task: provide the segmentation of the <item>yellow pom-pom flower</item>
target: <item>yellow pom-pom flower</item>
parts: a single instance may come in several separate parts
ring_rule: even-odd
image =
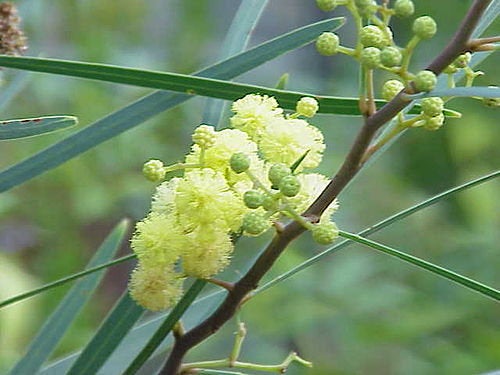
[[[178,182],[182,179],[179,178],[173,178],[170,180],[164,182],[157,187],[155,192],[153,196],[152,205],[151,211],[162,214],[168,214],[172,213],[175,209],[175,200],[174,202]]]
[[[182,279],[179,274],[175,273],[172,266],[166,266],[161,265],[144,267],[140,265],[132,272],[129,282],[129,292],[131,297],[140,305],[152,311],[161,311],[173,306],[182,294]]]
[[[296,171],[300,171],[305,168],[314,168],[318,166],[321,161],[325,146],[322,133],[316,128],[305,121],[301,119],[278,119],[268,124],[259,142],[259,147],[265,160],[272,163],[283,163],[289,166],[293,164],[307,153],[304,159],[298,167]]]
[[[230,256],[234,249],[234,246],[228,233],[219,230],[210,226],[206,226],[198,229],[188,235],[190,243],[184,250],[182,257],[182,267],[185,275],[200,278],[208,278],[218,273],[229,264]]]
[[[287,200],[287,201],[297,213],[301,213],[307,209],[324,189],[330,181],[326,176],[316,173],[310,173],[308,174],[299,174],[297,177],[301,185],[301,190],[297,195]],[[322,222],[324,219],[329,220],[331,216],[338,208],[338,204],[336,199],[327,209],[326,209],[321,218]]]
[[[229,187],[223,174],[208,168],[188,171],[178,183],[176,191],[175,201],[178,219],[185,232],[195,230],[198,226],[215,225],[228,231],[230,230],[237,231],[241,224],[241,217],[247,209],[244,204],[241,198],[236,195]]]
[[[177,224],[173,215],[165,215],[152,212],[143,220],[136,224],[136,231],[131,240],[131,247],[136,254],[140,262],[147,266],[155,264],[170,264],[175,262],[178,258],[182,250],[186,245],[186,240]]]
[[[253,140],[257,140],[260,136],[268,123],[277,118],[281,118],[283,111],[279,106],[275,98],[265,95],[263,96],[254,94],[250,94],[234,102],[232,106],[232,111],[236,113],[230,120],[233,127],[241,130],[247,133]]]

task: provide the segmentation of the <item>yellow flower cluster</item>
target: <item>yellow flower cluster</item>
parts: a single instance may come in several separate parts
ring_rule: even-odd
[[[322,132],[298,116],[313,116],[317,108],[317,102],[311,98],[299,102],[297,113],[286,116],[274,98],[252,94],[234,102],[232,108],[235,113],[230,121],[234,128],[217,131],[206,125],[199,126],[193,133],[193,145],[184,162],[170,166],[163,166],[160,161],[149,162],[147,170],[153,169],[155,178],[161,174],[155,172],[160,167],[162,174],[181,168],[184,172],[183,176],[169,179],[158,186],[152,200],[151,210],[145,219],[137,223],[131,246],[138,258],[138,265],[132,274],[129,285],[132,298],[146,308],[156,311],[165,309],[173,305],[182,293],[182,282],[186,277],[209,278],[227,266],[234,248],[231,234],[259,235],[270,227],[274,221],[287,217],[295,219],[310,205],[329,181],[326,177],[315,173],[301,173],[304,169],[316,167],[320,163],[324,147]],[[330,217],[337,207],[335,202],[322,217],[321,222],[330,223]],[[321,236],[323,243],[337,234],[326,232]]]

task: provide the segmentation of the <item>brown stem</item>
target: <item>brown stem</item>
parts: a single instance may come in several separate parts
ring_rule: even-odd
[[[197,345],[213,334],[235,314],[245,297],[258,286],[259,281],[269,270],[288,244],[306,230],[296,222],[291,222],[284,227],[282,231],[277,233],[265,250],[263,251],[249,271],[237,282],[221,304],[208,318],[186,333],[176,341],[168,359],[160,374],[167,375],[174,375],[178,374],[183,357],[193,347]],[[363,126],[357,136],[344,162],[334,177],[326,188],[304,214],[319,216],[327,208],[362,167],[361,160],[377,130],[395,116],[409,103],[401,92],[396,97],[377,112],[366,118]],[[465,51],[472,32],[481,16],[491,0],[475,0],[453,38],[444,50],[425,68],[438,74]]]

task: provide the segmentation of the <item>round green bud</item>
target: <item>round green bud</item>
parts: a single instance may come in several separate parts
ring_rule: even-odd
[[[396,16],[398,17],[402,17],[402,18],[411,16],[414,12],[414,5],[413,1],[409,0],[396,0],[395,4],[394,5],[394,11]]]
[[[322,245],[326,245],[330,244],[338,237],[339,231],[335,223],[331,222],[326,222],[324,223],[320,223],[314,226],[312,230],[312,236],[315,242]]]
[[[401,81],[393,79],[394,80],[389,80],[384,83],[382,90],[382,98],[385,100],[389,101],[393,99],[400,91],[404,89],[404,85]]]
[[[202,148],[208,148],[212,146],[215,142],[216,135],[215,130],[212,126],[204,125],[199,125],[194,131],[192,137],[193,142],[198,145]]]
[[[253,211],[245,214],[243,218],[242,224],[242,228],[247,234],[252,235],[258,235],[262,233],[270,227],[270,223],[269,219],[264,216],[260,213]]]
[[[149,180],[153,182],[158,182],[164,179],[165,175],[166,174],[164,165],[162,161],[153,159],[147,162],[143,165],[142,172],[145,177]]]
[[[366,47],[361,51],[361,55],[360,59],[362,64],[368,68],[373,69],[377,68],[380,64],[380,56],[381,52],[379,48],[373,47]]]
[[[421,16],[414,20],[412,29],[415,35],[422,39],[430,39],[436,34],[437,28],[436,21],[435,23],[434,19],[428,16]]]
[[[268,178],[270,182],[271,182],[273,186],[278,187],[282,179],[287,176],[291,175],[291,170],[289,167],[282,163],[276,163],[278,164],[273,164],[270,168],[268,172]]]
[[[381,64],[387,67],[391,67],[398,66],[401,64],[402,59],[402,55],[400,51],[397,47],[390,46],[385,48],[381,51],[380,58],[380,60]]]
[[[242,153],[236,153],[231,156],[229,163],[231,168],[234,172],[238,174],[244,172],[249,168],[250,164],[250,160],[246,154]]]
[[[316,0],[316,4],[319,9],[325,12],[328,12],[334,10],[334,9],[338,4],[337,5],[337,0]]]
[[[267,211],[277,211],[279,207],[279,201],[273,196],[265,195],[262,203],[262,207]]]
[[[386,31],[382,30],[382,35],[383,37],[381,47],[389,46],[394,44],[393,41],[393,34],[392,30],[388,25],[387,27],[386,25],[385,30]]]
[[[340,43],[338,35],[334,33],[330,32],[325,32],[320,35],[316,41],[315,45],[318,52],[322,55],[326,56],[330,56],[336,54]]]
[[[309,97],[303,97],[297,102],[296,109],[297,114],[307,117],[313,117],[316,113],[318,111],[319,107],[317,100],[313,98]]]
[[[430,97],[422,99],[421,104],[422,113],[427,116],[432,117],[437,116],[442,113],[442,112],[444,108],[444,104],[443,100],[439,97]]]
[[[282,178],[279,184],[279,189],[282,194],[288,197],[292,197],[296,196],[299,192],[301,187],[300,183],[297,177],[293,175],[289,175]]]
[[[383,33],[381,29],[376,26],[372,25],[368,25],[363,27],[360,32],[360,40],[361,44],[365,47],[381,47],[384,39]]]
[[[435,74],[431,71],[427,70],[423,70],[423,71],[418,72],[414,80],[414,83],[415,87],[418,91],[422,91],[427,92],[433,90],[435,87],[437,82],[437,78]]]
[[[377,5],[376,1],[372,0],[355,0],[355,4],[358,10],[359,14],[363,17],[367,18],[371,16],[376,13],[377,9]]]
[[[264,196],[261,191],[253,190],[249,190],[244,193],[243,200],[247,208],[255,209],[261,206],[264,200]]]
[[[460,68],[465,68],[471,60],[471,54],[470,52],[466,52],[466,53],[461,55],[457,57],[453,64],[455,67]]]
[[[445,117],[442,113],[441,113],[436,116],[431,117],[429,116],[425,116],[424,118],[424,122],[423,127],[424,129],[433,131],[437,130],[443,125]]]

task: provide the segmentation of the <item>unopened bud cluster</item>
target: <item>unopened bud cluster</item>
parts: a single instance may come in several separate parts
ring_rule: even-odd
[[[438,30],[435,20],[429,15],[416,15],[415,3],[411,0],[403,0],[383,1],[367,0],[325,1],[317,0],[317,6],[324,11],[331,11],[340,6],[345,6],[357,21],[358,28],[357,41],[353,47],[344,46],[338,35],[330,32],[325,32],[317,39],[316,46],[319,53],[326,56],[342,53],[351,56],[359,62],[366,72],[371,76],[372,71],[381,70],[394,75],[385,82],[378,93],[384,100],[389,101],[402,91],[408,94],[424,93],[433,91],[437,83],[437,78],[435,73],[429,70],[423,70],[415,72],[409,71],[412,55],[419,42],[428,40],[434,37]],[[442,126],[444,119],[444,101],[432,111],[428,101],[423,100],[421,118],[410,121],[408,126],[421,126],[426,129],[435,130]],[[411,23],[411,32],[412,36],[405,46],[398,46],[394,40],[390,24],[392,17],[403,18],[415,17]],[[448,74],[453,74],[464,68],[467,79],[473,78],[482,72],[473,72],[468,66],[472,55],[468,52],[460,56],[449,66],[443,71]],[[376,91],[372,88],[365,87],[365,93]],[[398,121],[404,121],[407,115],[401,115]],[[373,85],[368,81],[364,75],[366,85]],[[432,98],[434,104],[440,98]],[[495,105],[495,102],[488,101],[487,104]]]
[[[157,182],[164,180],[167,171],[178,169],[183,170],[183,175],[169,179],[159,184],[153,197],[151,210],[145,219],[137,223],[131,244],[139,262],[130,279],[130,293],[133,299],[150,310],[163,310],[175,303],[181,294],[183,281],[186,277],[209,278],[228,266],[234,247],[231,237],[236,234],[257,236],[271,228],[274,222],[288,218],[300,220],[300,215],[316,198],[329,182],[326,176],[306,171],[319,165],[325,147],[322,132],[307,121],[297,117],[312,117],[318,111],[318,102],[312,98],[303,98],[298,101],[295,114],[286,115],[273,97],[250,94],[234,102],[232,108],[234,115],[230,120],[232,128],[217,131],[210,126],[202,125],[195,129],[192,136],[193,144],[183,163],[166,166],[159,160],[151,160],[144,165],[143,172],[148,179]],[[324,213],[313,237],[321,244],[333,241],[337,232],[330,230],[337,227],[329,220],[337,208],[335,201]]]

